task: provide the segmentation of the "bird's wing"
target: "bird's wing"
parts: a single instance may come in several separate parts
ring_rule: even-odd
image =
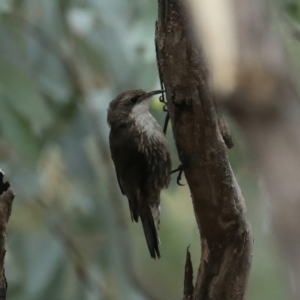
[[[148,176],[150,169],[144,153],[139,152],[138,143],[134,136],[125,133],[126,128],[117,131],[111,130],[110,135],[110,145],[111,155],[114,162],[117,176],[121,191],[126,195],[129,201],[130,208],[133,219],[137,222],[138,218],[139,200],[140,190]]]
[[[120,181],[120,177],[118,173],[117,164],[119,152],[121,152],[115,148],[121,146],[117,144],[119,144],[119,143],[114,141],[115,137],[116,138],[112,132],[111,133],[109,137],[110,145],[111,156],[114,163],[117,179],[120,189],[123,195],[125,195],[125,193]]]
[[[139,147],[141,137],[126,134],[126,128],[116,131],[111,130],[110,137],[110,146],[112,158],[114,162],[118,180],[122,193],[126,195],[128,199],[132,220],[137,222],[139,218],[141,219],[147,243],[152,258],[160,257],[159,246],[159,241],[155,223],[149,203],[144,199],[145,195],[141,195],[142,191],[145,186],[150,174],[151,170],[153,171],[153,160],[144,153],[142,153]]]
[[[118,183],[122,194],[125,195],[125,193],[122,187],[118,173],[116,166],[115,164],[115,169]],[[114,161],[113,157],[112,158]]]

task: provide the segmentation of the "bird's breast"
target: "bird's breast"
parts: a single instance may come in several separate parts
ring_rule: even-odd
[[[137,131],[139,131],[139,134],[144,135],[149,139],[156,139],[163,136],[162,131],[160,127],[152,115],[151,115],[148,111],[143,113],[136,115],[133,117],[134,125]]]

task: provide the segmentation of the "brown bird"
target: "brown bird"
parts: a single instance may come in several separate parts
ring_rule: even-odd
[[[160,196],[161,190],[168,187],[170,181],[171,169],[171,162],[169,149],[164,135],[160,126],[149,112],[149,107],[150,97],[164,91],[154,91],[147,93],[142,90],[134,90],[120,93],[109,105],[107,120],[111,128],[109,138],[111,155],[114,162],[117,177],[121,191],[128,198],[132,221],[138,222],[139,216],[141,220],[146,240],[152,258],[160,257],[159,242],[157,231],[159,223],[160,211]]]

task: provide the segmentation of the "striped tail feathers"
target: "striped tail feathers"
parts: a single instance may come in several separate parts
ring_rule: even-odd
[[[160,228],[160,205],[155,204],[152,204],[151,206],[150,204],[151,212],[156,226],[157,232]],[[160,201],[161,200],[157,201],[159,203]]]
[[[140,217],[142,224],[146,240],[151,257],[155,259],[160,257],[159,244],[159,240],[157,232],[157,229],[159,225],[159,221],[160,211],[158,206],[154,204],[150,206],[147,199],[140,199],[140,192],[137,192],[134,197],[128,197],[129,205],[131,216],[132,221],[138,222],[139,217]]]
[[[141,204],[140,210],[139,214],[142,222],[144,233],[148,247],[151,257],[155,259],[160,257],[159,245],[159,241],[157,232],[156,227],[150,206],[149,206],[147,202],[145,205]]]

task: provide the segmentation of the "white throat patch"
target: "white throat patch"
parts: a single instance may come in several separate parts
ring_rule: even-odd
[[[130,116],[134,121],[138,127],[139,128],[145,133],[146,133],[148,138],[154,138],[159,135],[161,134],[161,130],[158,124],[154,118],[149,112],[149,106],[150,100],[145,100],[147,101],[143,101],[137,105],[133,108],[130,114]]]
[[[150,103],[150,99],[147,99],[136,105],[135,105],[130,114],[131,117],[135,118],[135,117],[147,112],[148,112]]]

